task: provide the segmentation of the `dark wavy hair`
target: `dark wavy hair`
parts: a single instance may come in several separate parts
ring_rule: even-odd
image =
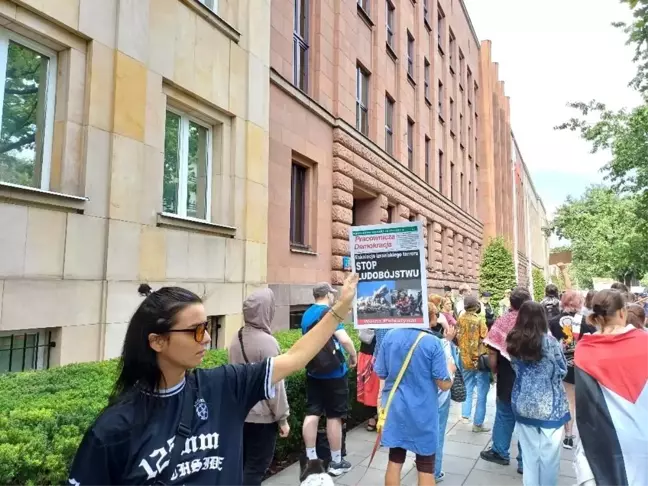
[[[546,313],[542,305],[533,301],[526,301],[520,308],[514,328],[510,331],[507,337],[507,350],[510,356],[526,361],[539,361],[542,357],[542,347],[544,337],[548,331],[548,323]]]
[[[590,324],[598,326],[602,328],[606,326],[608,320],[615,315],[617,311],[624,309],[626,303],[623,293],[617,290],[611,289],[605,289],[596,293],[592,300],[592,312],[588,319]]]
[[[627,323],[632,325],[637,328],[641,329],[645,328],[646,314],[642,305],[636,304],[629,304],[627,307]]]
[[[157,359],[157,354],[149,345],[149,334],[165,334],[173,327],[177,314],[189,305],[201,303],[202,299],[192,292],[181,287],[165,287],[153,292],[149,284],[143,284],[138,287],[138,292],[146,297],[132,317],[128,326],[118,367],[119,374],[110,397],[111,404],[119,401],[136,388],[148,391],[155,391],[164,380]]]
[[[584,307],[590,310],[592,309],[592,300],[594,296],[598,293],[594,290],[589,290],[585,298]]]
[[[545,295],[546,297],[550,297],[559,298],[560,292],[559,294],[559,290],[557,286],[553,284],[548,284],[545,288]]]

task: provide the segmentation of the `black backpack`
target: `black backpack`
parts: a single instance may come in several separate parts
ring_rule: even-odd
[[[331,373],[339,368],[345,361],[342,351],[337,344],[335,338],[332,336],[314,358],[306,365],[306,369],[310,374],[323,375]],[[307,333],[318,323],[316,322],[308,328]],[[324,316],[325,312],[321,315]]]
[[[543,303],[543,306],[547,315],[547,319],[550,320],[555,317],[559,315],[560,315],[560,311],[559,304],[556,302],[552,300],[553,301],[547,301]]]

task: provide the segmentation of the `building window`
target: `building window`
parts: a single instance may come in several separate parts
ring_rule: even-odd
[[[425,148],[424,146],[425,154],[425,180],[429,185],[430,181],[430,160],[431,140],[430,138],[426,136],[425,139]]]
[[[430,82],[430,64],[426,57],[424,60],[424,94],[425,98],[429,103],[430,97],[430,92],[429,88]]]
[[[445,47],[444,45],[443,38],[445,23],[445,15],[440,5],[438,5],[437,29],[438,41],[438,49],[443,56]]]
[[[394,100],[389,97],[389,95],[386,95],[385,102],[385,149],[388,154],[393,155],[393,128],[394,106]]]
[[[449,114],[450,130],[453,135],[454,135],[455,130],[454,119],[454,101],[451,97],[449,100]]]
[[[407,34],[407,38],[408,42],[407,47],[407,73],[413,80],[414,76],[414,58],[415,54],[414,45],[414,38],[408,29]]]
[[[295,0],[294,13],[293,53],[293,63],[294,77],[293,82],[296,87],[305,92],[308,90],[308,53],[309,47],[308,43],[309,31],[309,17],[308,4],[309,0]]]
[[[49,191],[56,90],[57,66],[57,53],[10,31],[0,28],[0,181]]]
[[[309,305],[291,305],[289,312],[289,329],[301,329],[301,323],[304,313],[308,309]]]
[[[56,345],[52,340],[52,332],[45,330],[41,331],[33,330],[22,333],[0,333],[0,373],[47,369],[50,364],[50,349]]]
[[[438,189],[441,194],[443,194],[443,186],[444,166],[444,160],[443,156],[444,156],[443,152],[439,149],[438,156]]]
[[[407,136],[408,163],[408,167],[411,171],[413,169],[414,155],[414,149],[413,145],[414,139],[414,121],[408,117]]]
[[[386,3],[386,22],[387,44],[393,51],[394,47],[394,24],[395,8],[391,1],[387,0]]]
[[[460,206],[464,207],[464,174],[462,173],[461,172],[460,177],[459,202]]]
[[[438,116],[443,120],[444,96],[443,84],[440,80],[438,83],[438,104],[437,108]]]
[[[460,145],[462,149],[464,148],[463,131],[463,125],[464,121],[463,118],[463,114],[460,114],[459,124],[460,144]]]
[[[367,14],[371,13],[370,12],[370,0],[357,0],[357,5]]]
[[[197,0],[215,13],[218,13],[218,0]]]
[[[290,243],[294,246],[307,247],[306,228],[306,222],[307,180],[307,167],[294,162],[292,163],[291,186],[291,200],[290,223]]]
[[[468,186],[468,212],[471,213],[474,206],[473,200],[472,181],[469,181]]]
[[[395,222],[394,214],[395,208],[395,206],[388,206],[387,213],[387,223],[389,224]]]
[[[463,82],[465,71],[465,58],[463,53],[461,49],[458,49],[459,59],[459,85],[462,90],[463,88]]]
[[[450,162],[450,197],[451,201],[454,201],[455,172],[455,168],[454,163]]]
[[[369,80],[369,76],[359,65],[357,68],[356,97],[356,129],[365,135],[368,135],[368,102]]]
[[[196,119],[185,114],[168,108],[166,114],[165,129],[164,164],[163,209],[165,213],[175,214],[182,217],[186,217],[209,221],[211,213],[211,178],[212,140],[212,129]]]
[[[455,74],[454,57],[454,53],[456,45],[456,39],[452,29],[449,29],[449,45],[448,49],[449,57],[449,67],[451,74]]]
[[[429,0],[423,0],[423,8],[424,20],[427,28],[428,27],[429,29],[429,24],[430,20],[429,15]]]

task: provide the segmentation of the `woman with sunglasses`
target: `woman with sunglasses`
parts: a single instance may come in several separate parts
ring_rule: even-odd
[[[215,368],[190,371],[199,365],[211,340],[207,328],[207,316],[201,299],[191,291],[176,287],[166,287],[153,292],[148,285],[140,285],[140,291],[147,295],[131,319],[126,333],[117,379],[108,405],[86,432],[72,465],[69,481],[70,485],[108,485],[127,484],[242,485],[242,439],[245,418],[257,402],[273,398],[275,384],[303,368],[323,347],[350,311],[358,280],[357,275],[351,273],[345,281],[339,299],[312,330],[295,343],[285,354],[256,363],[219,366]]]

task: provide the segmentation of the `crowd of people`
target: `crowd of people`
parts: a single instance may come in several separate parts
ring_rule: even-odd
[[[146,285],[139,287],[145,298],[128,324],[118,376],[108,405],[83,437],[71,469],[69,484],[183,484],[260,485],[273,458],[277,439],[292,433],[288,424],[290,409],[282,379],[305,367],[306,415],[302,425],[305,462],[300,479],[304,485],[317,476],[317,484],[327,484],[353,467],[345,457],[343,421],[348,412],[349,369],[357,366],[357,400],[370,409],[366,429],[379,432],[381,445],[390,450],[385,485],[399,485],[407,451],[415,454],[419,486],[444,481],[443,452],[451,401],[460,402],[462,419],[477,434],[491,434],[492,447],[480,453],[483,460],[500,465],[510,464],[512,436],[518,431],[517,469],[525,486],[557,485],[560,463],[560,448],[574,449],[578,485],[648,485],[648,391],[648,336],[644,301],[637,301],[622,284],[583,296],[572,289],[560,294],[555,286],[548,285],[543,302],[534,302],[527,288],[509,289],[493,309],[487,290],[477,297],[468,285],[427,296],[430,328],[362,329],[358,353],[343,325],[355,299],[357,276],[350,274],[339,293],[326,282],[313,287],[314,302],[302,316],[302,338],[283,355],[270,329],[276,307],[271,289],[260,289],[243,302],[244,326],[236,333],[229,348],[230,364],[211,369],[197,369],[210,341],[205,310],[199,297],[184,289],[169,286],[155,291]],[[493,425],[486,424],[486,398],[493,382],[496,388],[496,412]],[[326,419],[327,458],[318,450],[318,430],[321,417]]]

